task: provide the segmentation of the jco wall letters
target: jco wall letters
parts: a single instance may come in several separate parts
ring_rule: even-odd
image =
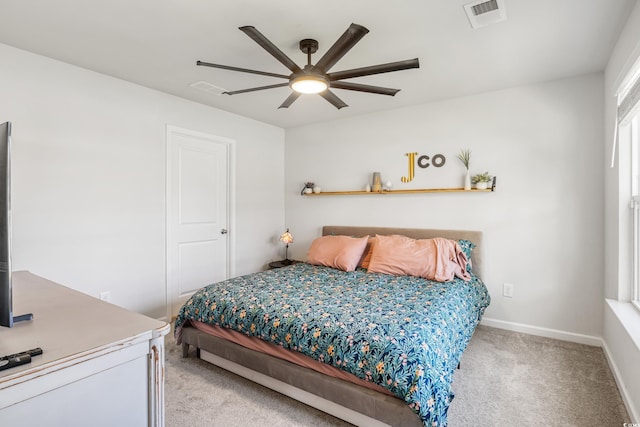
[[[419,156],[416,161],[417,152],[405,153],[408,158],[408,175],[401,178],[402,183],[406,183],[411,182],[415,176],[415,166],[417,163],[417,166],[424,169],[432,165],[438,168],[443,166],[446,162],[445,156],[441,154],[437,154],[430,157],[426,155]]]

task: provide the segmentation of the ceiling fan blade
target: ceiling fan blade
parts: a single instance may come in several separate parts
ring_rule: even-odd
[[[348,82],[336,81],[331,83],[331,88],[350,90],[370,93],[394,96],[401,89],[395,89],[376,86],[360,84]]]
[[[261,75],[273,77],[289,79],[289,76],[273,73],[255,70],[223,65],[210,63],[201,61],[197,61],[196,65],[200,66],[204,66],[222,69],[242,72]]]
[[[284,87],[290,85],[287,83],[279,83],[281,84],[276,84],[272,85],[257,87],[252,88],[233,91],[227,91],[223,92],[223,94],[232,95],[250,92],[263,90],[275,88]]]
[[[318,68],[326,72],[336,63],[357,43],[370,31],[368,29],[360,25],[352,23],[348,29],[343,34],[331,47],[315,65]]]
[[[293,91],[289,96],[278,108],[288,108],[292,103],[296,101],[301,94],[299,92]]]
[[[348,70],[327,74],[327,77],[332,81],[365,76],[384,73],[404,70],[414,68],[419,68],[419,62],[418,58],[413,58],[415,59],[394,62]]]
[[[338,109],[344,108],[349,106],[345,103],[332,92],[330,90],[326,90],[324,91],[319,93],[319,95],[336,107]]]
[[[253,26],[244,26],[238,28],[255,41],[257,43],[291,71],[294,73],[299,73],[303,70],[285,54]]]

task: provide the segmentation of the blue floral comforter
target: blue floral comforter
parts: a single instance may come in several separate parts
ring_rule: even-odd
[[[288,267],[239,277],[204,287],[191,297],[181,309],[176,321],[176,337],[184,324],[190,319],[235,330],[301,353],[383,386],[408,404],[427,426],[446,426],[447,410],[453,397],[451,386],[454,371],[490,299],[485,285],[474,275],[469,283],[458,279],[447,283],[433,282],[421,278],[370,273],[362,269],[346,272],[327,267],[299,263]]]

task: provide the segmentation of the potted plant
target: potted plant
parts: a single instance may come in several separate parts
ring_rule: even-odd
[[[471,180],[471,181],[474,185],[475,183],[476,189],[487,189],[489,186],[489,184],[492,180],[492,176],[490,176],[488,172],[483,172],[485,173],[478,174],[473,176]]]
[[[461,150],[457,156],[464,166],[466,170],[465,173],[464,190],[471,190],[471,183],[469,171],[470,156],[471,152],[468,148],[465,150]]]

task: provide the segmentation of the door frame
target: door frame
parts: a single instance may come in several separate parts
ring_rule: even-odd
[[[236,206],[235,190],[236,164],[236,141],[229,138],[167,124],[165,131],[165,223],[164,231],[165,235],[165,255],[164,259],[165,285],[165,319],[161,319],[168,322],[172,321],[172,315],[169,284],[169,228],[171,189],[171,178],[170,151],[171,135],[180,134],[227,145],[227,157],[226,161],[227,173],[226,202],[227,229],[228,229],[226,250],[227,254],[226,278],[235,277],[236,273],[235,263],[236,253],[235,228]]]

